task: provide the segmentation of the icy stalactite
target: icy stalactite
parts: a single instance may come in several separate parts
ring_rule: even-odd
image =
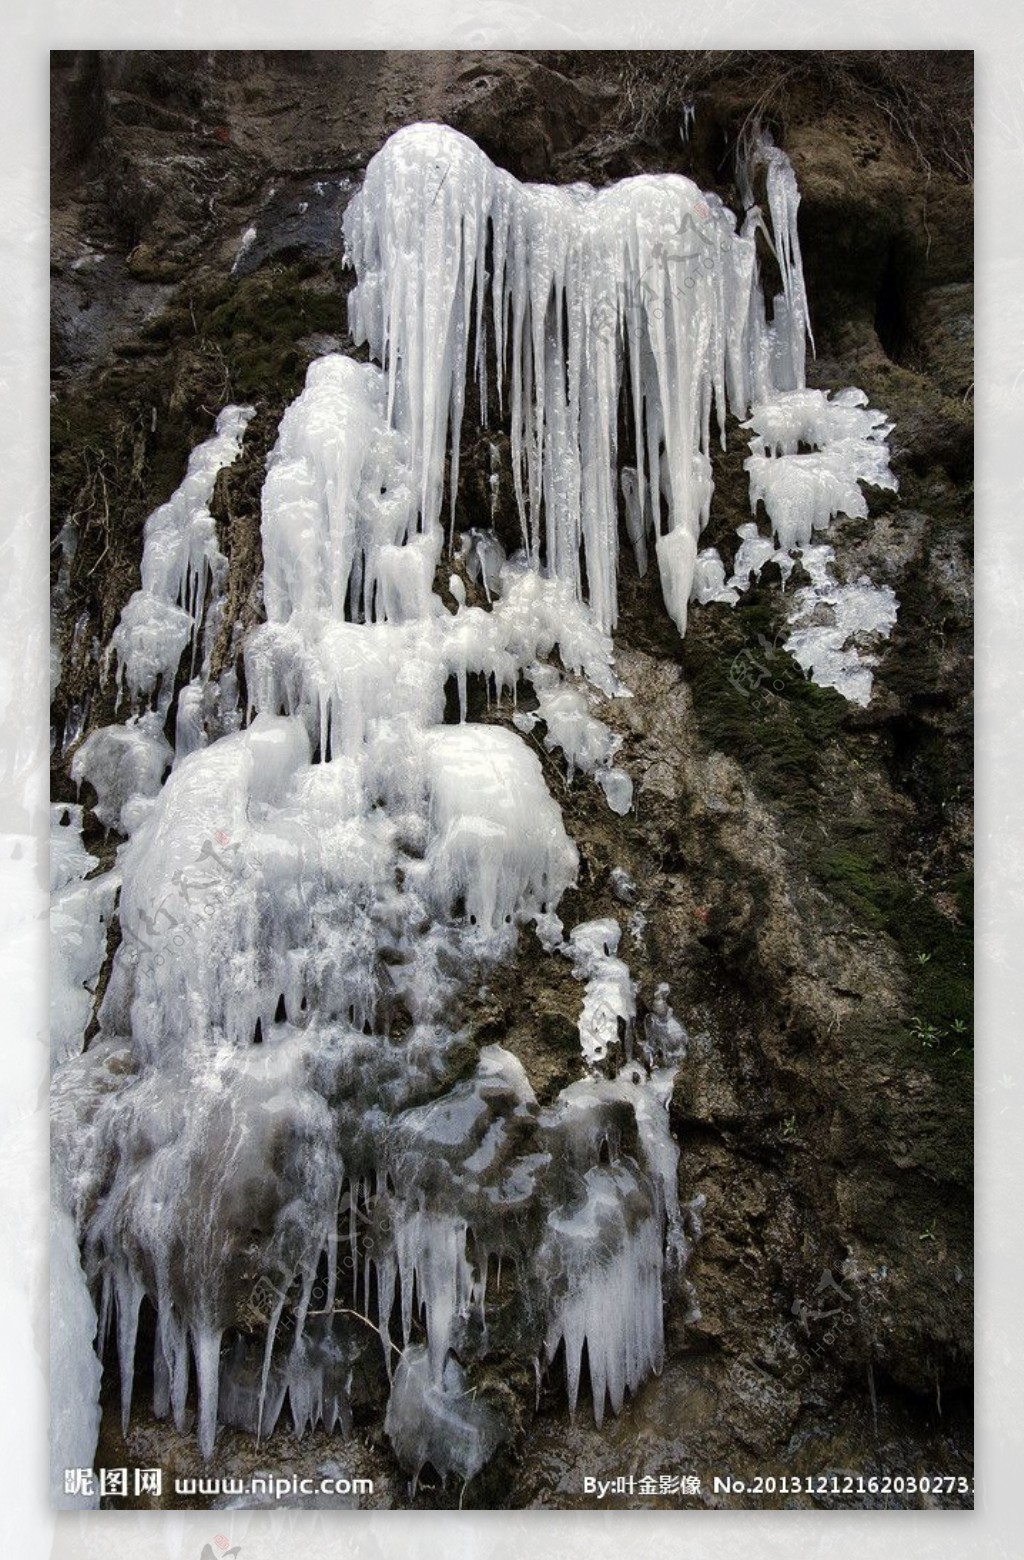
[[[335,353],[311,364],[302,395],[284,412],[262,494],[262,529],[265,563],[264,596],[268,622],[284,622],[294,613],[322,612],[342,621],[348,609],[370,621],[385,619],[382,585],[389,549],[401,548],[415,527],[415,503],[407,457],[407,441],[386,424],[384,387],[378,370]]]
[[[359,279],[349,301],[351,328],[387,369],[389,423],[409,435],[419,523],[429,533],[440,517],[445,450],[451,450],[453,505],[465,388],[471,366],[486,406],[487,332],[492,332],[501,395],[509,405],[514,480],[526,553],[580,593],[585,569],[588,601],[599,625],[613,628],[617,613],[618,489],[616,431],[620,392],[628,384],[636,464],[623,482],[628,530],[643,573],[648,531],[653,533],[668,610],[683,633],[700,529],[709,517],[711,413],[723,430],[727,406],[743,417],[755,393],[767,391],[766,353],[785,365],[784,386],[800,385],[808,322],[796,227],[796,188],[787,159],[774,148],[762,151],[768,170],[769,205],[785,287],[769,334],[758,284],[752,231],[736,232],[735,220],[719,200],[678,175],[639,176],[602,190],[521,185],[458,132],[438,125],[414,125],[397,132],[374,158],[344,220],[346,251]]]
[[[213,624],[206,600],[211,591],[214,603],[225,579],[227,562],[217,543],[216,526],[208,508],[219,471],[234,462],[240,452],[246,425],[254,414],[253,407],[228,406],[218,415],[215,434],[191,452],[186,477],[169,500],[150,515],[145,524],[140,588],[127,602],[107,653],[116,657],[119,689],[127,688],[134,706],[146,702],[155,694],[161,719],[167,713],[173,693],[174,677],[183,653],[190,647],[194,672],[197,648],[208,654],[213,643],[198,647],[197,636],[204,617]]]
[[[678,1148],[670,1133],[668,1111],[675,1071],[672,1065],[651,1072],[631,1061],[612,1078],[591,1076],[565,1088],[550,1111],[562,1131],[567,1159],[574,1148],[582,1168],[597,1148],[602,1162],[585,1169],[569,1206],[550,1212],[537,1265],[554,1300],[544,1344],[549,1361],[563,1344],[571,1412],[576,1406],[584,1345],[587,1350],[595,1420],[601,1424],[607,1401],[618,1414],[627,1390],[632,1394],[646,1377],[661,1370],[664,1354],[662,1303],[666,1264],[681,1272],[687,1253],[684,1215],[679,1206],[677,1184]],[[639,1136],[639,1156],[624,1155],[618,1132],[624,1122],[632,1122]],[[583,927],[587,942],[599,937]]]
[[[552,1272],[552,1282],[563,1292],[544,1341],[548,1359],[553,1358],[560,1344],[564,1344],[570,1412],[574,1412],[579,1390],[583,1348],[587,1348],[595,1422],[602,1424],[607,1397],[615,1414],[621,1410],[627,1390],[632,1394],[649,1374],[660,1372],[664,1356],[662,1304],[663,1232],[659,1221],[647,1206],[633,1172],[624,1166],[586,1170],[583,1205],[552,1218],[538,1261]]]
[[[860,485],[865,482],[893,490],[896,482],[888,470],[887,451],[866,441],[844,441],[816,452],[775,457],[754,453],[744,463],[750,475],[751,509],[755,510],[759,500],[763,502],[779,547],[787,553],[810,546],[814,531],[826,528],[838,514],[865,519],[869,509]]]
[[[770,332],[773,383],[781,391],[797,390],[804,385],[806,343],[809,339],[813,348],[809,309],[804,280],[797,221],[800,198],[795,172],[788,158],[767,132],[761,131],[751,149],[751,168],[764,167],[773,247],[783,281],[783,295],[775,300],[774,317]]]

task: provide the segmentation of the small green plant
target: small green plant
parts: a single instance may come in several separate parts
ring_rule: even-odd
[[[910,1033],[926,1049],[936,1049],[944,1035],[941,1029],[919,1017],[915,1016],[910,1022]]]
[[[934,1219],[918,1236],[918,1240],[923,1243],[929,1241],[934,1242],[936,1239]]]

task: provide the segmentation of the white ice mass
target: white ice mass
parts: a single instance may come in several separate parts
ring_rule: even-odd
[[[56,817],[54,1154],[103,1339],[115,1339],[127,1425],[143,1331],[152,1341],[153,1410],[195,1430],[208,1457],[222,1423],[268,1435],[286,1409],[295,1429],[349,1427],[353,1371],[369,1336],[391,1384],[385,1429],[406,1469],[472,1478],[506,1434],[498,1408],[466,1387],[480,1361],[505,1350],[545,1368],[561,1353],[574,1410],[586,1351],[596,1421],[662,1365],[664,1283],[688,1252],[667,1106],[686,1037],[660,984],[634,1045],[638,995],[612,917],[564,930],[557,911],[579,865],[541,761],[542,748],[598,783],[618,816],[634,806],[632,778],[615,762],[621,742],[596,711],[626,694],[613,671],[620,512],[641,573],[656,559],[667,610],[682,634],[690,602],[732,604],[771,557],[786,565],[838,513],[863,514],[862,482],[889,487],[885,421],[856,390],[831,398],[803,387],[808,318],[796,228],[798,193],[788,160],[763,140],[769,216],[752,205],[741,227],[721,201],[678,175],[636,177],[604,190],[520,185],[455,130],[418,124],[399,131],[372,160],[344,219],[344,247],[357,274],[349,323],[375,361],[323,356],[282,418],[262,492],[264,620],[243,644],[247,708],[237,709],[233,673],[210,683],[228,565],[209,508],[218,471],[238,456],[252,408],[226,406],[175,495],[146,521],[140,580],[107,651],[131,713],[78,747],[71,774],[93,788],[95,818],[122,839],[115,869],[91,878],[78,807]],[[457,1016],[463,999],[534,931],[544,951],[568,955],[581,985],[579,1080],[542,1105],[513,1054],[494,1044],[469,1057]],[[490,530],[467,529],[457,552],[487,604],[470,606],[453,548],[460,431],[470,380],[486,412],[489,373],[509,428],[522,549],[509,558]],[[749,423],[752,504],[763,502],[775,541],[746,525],[732,568],[698,541],[713,499],[711,451],[729,412]],[[865,670],[842,661],[849,633],[890,618],[859,586],[834,588],[829,644],[793,636],[801,663],[859,699]],[[82,1295],[63,1239],[59,1269],[74,1300],[75,1379],[94,1391]],[[530,695],[511,723],[468,719],[472,678],[493,697]],[[754,250],[759,230],[773,241],[784,289],[766,312]],[[120,933],[89,1048],[82,1047],[113,919]],[[620,405],[631,429],[627,466],[616,445]],[[630,903],[638,891],[620,869],[616,897]]]

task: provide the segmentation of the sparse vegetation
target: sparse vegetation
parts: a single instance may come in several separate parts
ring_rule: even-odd
[[[729,50],[633,51],[615,57],[621,81],[623,117],[644,137],[682,121],[683,108],[699,94],[727,84],[745,88],[745,112],[737,122],[737,137],[759,122],[784,128],[790,104],[800,96],[826,111],[840,101],[848,111],[869,109],[882,113],[895,137],[910,147],[925,173],[939,167],[968,183],[973,172],[973,67],[970,52],[929,50]]]

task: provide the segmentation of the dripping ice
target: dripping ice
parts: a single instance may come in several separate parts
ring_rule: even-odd
[[[227,565],[209,508],[217,472],[238,457],[252,408],[226,407],[174,496],[146,522],[141,581],[108,648],[128,718],[92,734],[74,756],[73,778],[94,788],[96,819],[123,838],[114,871],[91,878],[76,808],[62,821],[55,1124],[56,1159],[85,1274],[98,1309],[99,1338],[115,1338],[128,1424],[142,1301],[155,1311],[154,1411],[187,1428],[194,1380],[200,1447],[210,1456],[220,1423],[268,1435],[287,1411],[295,1430],[349,1428],[351,1371],[370,1334],[391,1387],[385,1427],[406,1469],[472,1478],[503,1438],[502,1418],[486,1399],[467,1409],[466,1381],[487,1355],[509,1347],[544,1366],[563,1353],[570,1408],[575,1410],[585,1349],[597,1422],[662,1365],[665,1287],[680,1277],[699,1216],[680,1204],[668,1106],[686,1035],[660,985],[636,1034],[637,996],[613,916],[565,930],[557,911],[579,865],[533,740],[600,785],[615,814],[633,806],[633,785],[601,709],[627,694],[614,672],[619,510],[641,574],[656,560],[667,611],[683,634],[690,603],[730,605],[770,558],[812,557],[821,589],[837,589],[812,533],[863,504],[860,484],[889,485],[884,419],[854,390],[829,398],[803,387],[808,316],[796,226],[798,191],[786,158],[762,141],[769,213],[750,207],[741,226],[719,200],[679,176],[643,176],[602,191],[519,185],[457,131],[413,125],[375,156],[345,219],[345,249],[357,273],[349,323],[377,363],[333,355],[315,361],[280,426],[261,495],[265,620],[243,644],[248,708],[236,709],[233,677],[211,674]],[[450,1020],[482,975],[529,936],[569,959],[581,986],[579,1079],[543,1105],[511,1052],[488,1045],[467,1074],[463,1036]],[[489,363],[509,426],[522,549],[509,558],[489,529],[464,533],[458,553],[487,605],[469,605],[463,577],[449,572],[462,417],[470,380],[486,415]],[[766,508],[774,539],[745,526],[730,578],[719,554],[698,545],[713,497],[711,454],[729,413],[748,423],[752,505]],[[533,692],[510,726],[469,720],[471,677],[497,698]],[[89,1050],[80,1047],[113,914],[122,934]],[[766,312],[755,257],[758,232],[774,244],[784,290]],[[615,446],[620,394],[626,393],[632,428],[630,463]],[[445,723],[451,690],[461,719]]]
[[[620,507],[641,575],[656,558],[666,608],[683,634],[690,601],[734,603],[742,586],[713,549],[698,548],[713,495],[711,457],[714,432],[723,440],[727,410],[752,429],[751,502],[763,503],[782,555],[806,549],[837,514],[866,514],[861,483],[894,488],[885,440],[891,428],[858,390],[843,390],[833,400],[804,386],[810,323],[797,224],[799,193],[792,165],[764,132],[749,145],[739,167],[747,210],[741,225],[719,199],[678,175],[638,176],[602,190],[520,184],[464,137],[444,127],[417,125],[398,132],[370,163],[363,187],[344,216],[346,248],[359,280],[349,300],[351,330],[387,368],[389,410],[403,405],[415,431],[411,457],[424,524],[441,517],[444,453],[451,451],[454,496],[467,382],[472,378],[486,416],[488,361],[498,364],[497,400],[511,422],[512,467],[524,548],[531,561],[584,592],[599,626],[613,630],[617,616],[617,542]],[[783,288],[766,312],[755,251],[761,233],[778,263]],[[626,391],[636,464],[620,464],[616,443],[617,407]],[[754,203],[753,175],[764,169],[767,212]],[[887,632],[884,611],[873,626]]]

